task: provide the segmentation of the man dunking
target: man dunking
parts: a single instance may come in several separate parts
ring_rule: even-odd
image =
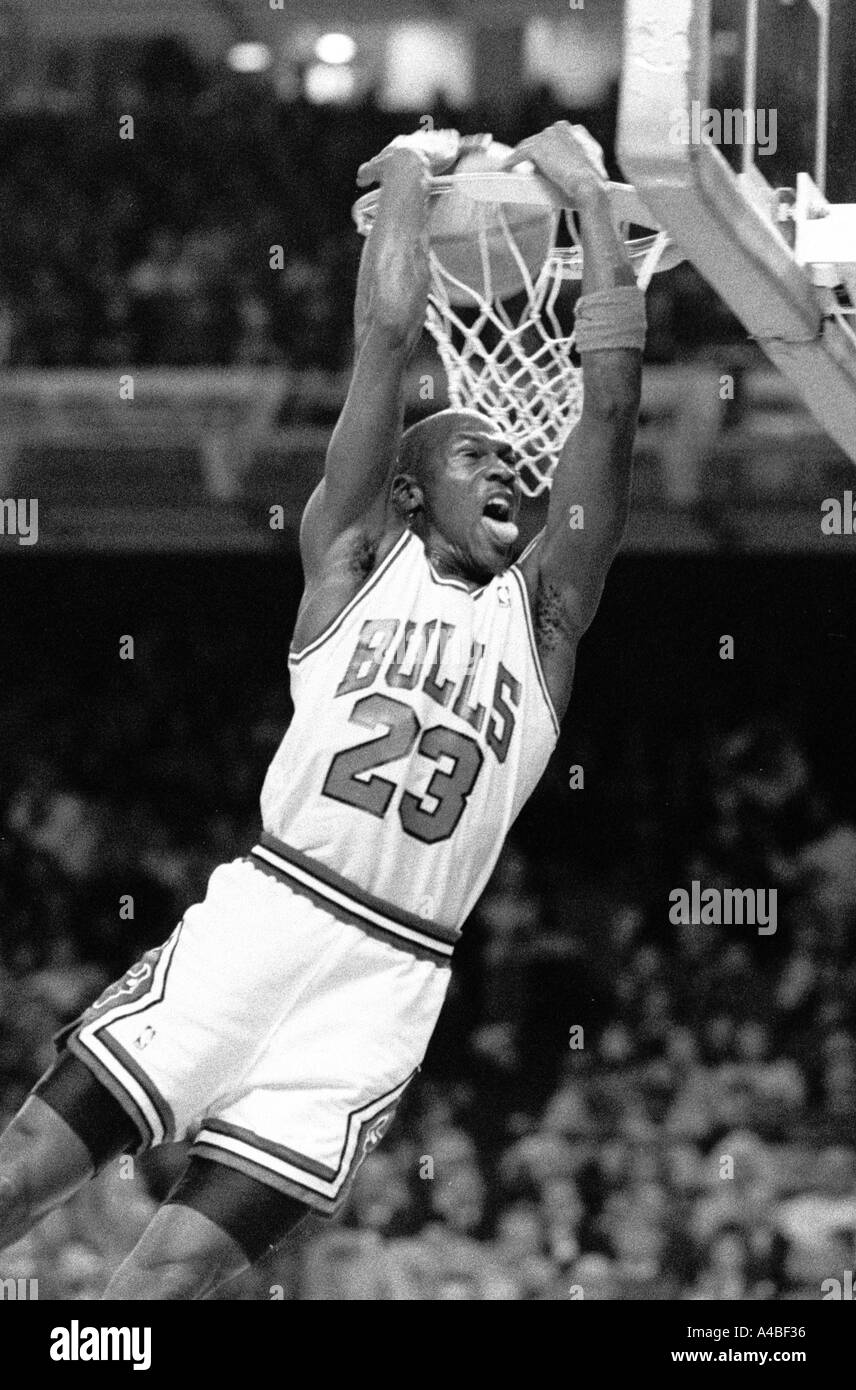
[[[561,122],[518,146],[508,165],[528,159],[579,214],[585,268],[576,326],[585,387],[583,412],[558,461],[545,529],[514,565],[519,491],[513,455],[490,421],[472,412],[443,411],[402,434],[404,374],[424,321],[428,288],[428,177],[454,160],[458,137],[447,131],[395,142],[360,171],[361,184],[382,183],[376,223],[363,254],[355,310],[357,357],[349,394],[329,447],[324,478],[305,509],[300,540],[306,584],[289,656],[295,716],[270,768],[262,792],[263,834],[248,856],[213,871],[204,903],[193,906],[162,948],[149,953],[64,1032],[59,1057],[0,1140],[0,1245],[15,1241],[116,1156],[173,1140],[192,1141],[187,1170],[103,1295],[109,1299],[200,1299],[278,1243],[310,1209],[330,1215],[341,1209],[361,1159],[379,1141],[424,1054],[446,992],[453,946],[498,857],[505,835],[547,765],[571,693],[577,644],[592,620],[626,521],[645,328],[644,300],[611,220],[597,148],[583,130]],[[583,507],[584,530],[568,526],[570,506]]]

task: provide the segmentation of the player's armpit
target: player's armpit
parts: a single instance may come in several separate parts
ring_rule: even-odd
[[[536,649],[552,705],[559,720],[563,718],[570,700],[575,670],[577,645],[584,630],[572,594],[553,580],[547,572],[542,572],[539,562],[540,550],[544,537],[543,532],[538,543],[518,564],[525,581]]]
[[[300,555],[307,583],[331,569],[339,571],[343,580],[347,571],[358,585],[370,572],[374,564],[379,540],[384,531],[386,515],[385,495],[381,496],[352,525],[342,527],[325,505],[326,480],[322,479],[313,492],[303,512],[299,535]]]

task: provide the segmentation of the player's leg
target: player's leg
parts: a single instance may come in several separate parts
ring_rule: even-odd
[[[309,1213],[305,1205],[236,1170],[203,1158],[193,1156],[182,1178],[147,1228],[139,1242],[115,1274],[103,1296],[106,1301],[164,1300],[187,1301],[201,1299],[244,1271],[277,1244]]]
[[[31,1096],[0,1137],[0,1248],[16,1242],[50,1209],[68,1199],[94,1172],[91,1155],[86,1147],[70,1127],[38,1097]]]
[[[108,1160],[139,1141],[137,1130],[120,1106],[80,1061],[64,1052],[0,1137],[0,1248],[17,1241],[43,1216],[70,1198]]]

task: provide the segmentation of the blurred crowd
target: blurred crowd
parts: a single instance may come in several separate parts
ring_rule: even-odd
[[[332,1225],[312,1217],[288,1245],[220,1294],[223,1299],[817,1299],[824,1281],[856,1268],[856,829],[832,807],[793,728],[758,718],[682,748],[675,785],[652,787],[627,760],[585,804],[591,843],[621,821],[642,838],[639,864],[593,862],[585,844],[546,833],[568,822],[571,792],[549,777],[528,822],[510,842],[464,934],[447,1005],[423,1070],[384,1142],[362,1167],[344,1218]],[[53,1056],[51,1036],[143,950],[165,938],[217,862],[244,852],[254,839],[260,778],[289,716],[287,696],[238,623],[206,646],[143,635],[136,671],[91,682],[85,670],[54,662],[51,681],[35,666],[3,691],[0,794],[0,1117],[8,1120]],[[41,1297],[95,1298],[179,1172],[185,1151],[179,1146],[111,1167],[96,1183],[0,1259],[0,1278],[38,1277]],[[748,926],[673,925],[668,893],[695,880],[704,885],[777,889],[777,931],[764,937]],[[227,651],[231,681],[216,672]]]
[[[510,143],[562,117],[583,121],[603,144],[612,177],[620,177],[613,155],[617,93],[596,109],[568,110],[546,87],[528,90],[505,119],[482,109],[452,110],[439,96],[432,112],[386,112],[369,93],[356,107],[318,106],[302,97],[281,101],[267,80],[199,66],[178,41],[153,42],[135,70],[110,74],[87,105],[0,114],[0,366],[244,365],[339,368],[351,360],[351,310],[360,246],[350,215],[357,166],[400,132],[417,129],[426,116],[469,133],[485,130]],[[649,297],[649,358],[667,362],[746,337],[719,299],[692,269],[686,266],[656,280]],[[120,120],[133,118],[133,138],[120,138]]]

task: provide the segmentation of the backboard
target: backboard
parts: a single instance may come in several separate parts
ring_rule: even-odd
[[[830,133],[830,50],[834,0],[626,0],[623,71],[618,134],[619,162],[647,206],[798,391],[831,437],[856,461],[856,344],[854,302],[856,206],[835,205],[826,196]]]

